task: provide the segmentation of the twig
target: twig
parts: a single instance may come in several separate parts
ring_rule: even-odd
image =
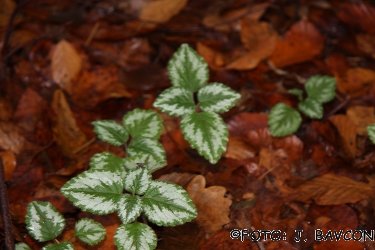
[[[5,245],[7,250],[13,250],[15,249],[12,228],[12,224],[9,205],[8,194],[7,188],[5,182],[5,174],[3,162],[2,158],[0,158],[0,203],[1,213],[3,224],[5,236]]]
[[[95,36],[99,28],[100,24],[100,22],[96,22],[96,23],[90,33],[88,38],[87,39],[85,43],[85,46],[88,46],[91,42]]]

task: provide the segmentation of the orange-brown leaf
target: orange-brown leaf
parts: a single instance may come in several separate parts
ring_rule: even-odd
[[[373,187],[368,184],[361,182],[355,181],[350,178],[329,173],[322,176],[316,178],[303,184],[296,189],[296,195],[295,199],[301,201],[307,201],[312,198],[317,204],[322,205],[335,205],[347,203],[355,203],[359,201],[367,198],[371,196],[374,192]]]

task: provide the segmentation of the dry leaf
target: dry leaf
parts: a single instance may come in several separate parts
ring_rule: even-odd
[[[229,135],[229,139],[226,152],[224,153],[224,157],[237,160],[241,160],[254,157],[256,152],[256,150],[249,145],[243,140],[242,141],[242,137]]]
[[[62,40],[55,46],[52,52],[51,61],[51,67],[53,80],[63,89],[70,93],[72,89],[72,82],[78,75],[81,69],[82,65],[82,61],[81,57],[78,53],[74,46],[65,40]]]
[[[357,106],[353,106],[348,109],[346,113],[349,118],[354,122],[357,127],[357,134],[363,136],[367,136],[367,132],[366,127],[371,124],[375,123],[374,108],[374,107]]]
[[[258,66],[259,62],[271,56],[275,48],[278,36],[274,29],[273,29],[268,22],[248,21],[242,20],[241,39],[244,46],[248,51],[247,53],[229,64],[225,67],[228,69],[247,70],[252,69]]]
[[[311,22],[305,19],[295,23],[287,33],[284,40],[277,41],[276,47],[272,56],[270,60],[275,66],[280,68],[291,65],[311,60],[321,52],[323,48],[324,44],[324,38]]]
[[[294,198],[297,200],[306,202],[310,199],[314,199],[317,204],[322,205],[335,205],[347,203],[355,203],[359,201],[367,198],[371,196],[374,192],[373,187],[368,184],[361,182],[355,181],[350,178],[329,173],[314,179],[305,183],[298,187],[295,191],[296,193]]]
[[[13,114],[13,109],[10,100],[6,98],[0,97],[0,121],[9,121],[11,118]]]
[[[356,153],[356,138],[357,128],[355,124],[348,116],[344,115],[336,115],[329,118],[329,120],[334,124],[338,131],[339,132],[343,147],[346,153],[350,158],[354,158]]]
[[[198,211],[198,215],[196,219],[197,223],[203,227],[206,233],[211,234],[221,229],[223,225],[229,223],[229,218],[230,206],[232,202],[231,199],[225,198],[226,188],[219,186],[213,186],[206,188],[205,187],[206,182],[204,177],[201,175],[197,175],[189,184],[187,188],[187,192],[193,201]]]
[[[341,4],[334,9],[338,17],[344,22],[357,28],[358,26],[368,33],[375,34],[375,28],[373,24],[375,23],[375,8],[368,4],[362,1],[357,1],[353,2],[349,2]]]
[[[358,34],[357,36],[356,34],[356,39],[358,46],[359,49],[369,55],[373,58],[375,59],[375,37],[374,35],[366,34]]]
[[[5,30],[5,28],[9,21],[9,19],[16,6],[15,2],[11,0],[4,0],[0,1],[0,30]],[[1,39],[3,36],[3,34],[0,33],[0,34]]]
[[[188,1],[189,0],[158,0],[150,3],[143,8],[141,12],[139,17],[141,20],[153,22],[158,23],[164,23],[170,20],[173,16],[177,14],[184,8]]]
[[[34,132],[36,123],[40,120],[41,115],[45,112],[45,108],[47,107],[47,102],[36,92],[30,88],[27,88],[23,93],[18,103],[18,105],[13,118],[18,124],[23,129],[28,132]]]
[[[4,168],[5,176],[5,180],[8,181],[10,180],[13,173],[15,169],[16,165],[16,158],[14,154],[11,150],[7,150],[7,151],[0,152],[0,156],[2,159]]]
[[[356,97],[369,94],[374,92],[375,88],[375,72],[369,69],[358,67],[348,69],[344,77],[342,79],[341,77],[337,79],[337,89],[344,94],[348,94],[352,97]]]
[[[221,67],[225,64],[225,59],[223,54],[218,51],[214,50],[200,42],[198,42],[197,45],[197,52],[202,56],[209,66],[209,67],[213,69],[217,69]]]
[[[131,95],[125,88],[123,84],[119,83],[118,78],[118,72],[116,67],[108,67],[104,66],[102,67],[97,67],[90,71],[84,71],[78,81],[76,85],[72,87],[72,91],[71,93],[73,101],[85,107],[94,107],[100,102],[112,98],[131,97]]]
[[[63,91],[58,89],[54,93],[52,107],[56,115],[53,130],[55,135],[56,141],[62,149],[63,153],[67,156],[73,158],[75,154],[74,152],[86,142],[86,137],[84,133],[78,128],[75,120],[65,97]]]
[[[10,122],[0,122],[0,148],[13,151],[15,154],[19,154],[24,147],[26,142],[22,134],[22,132],[20,128],[14,124]]]

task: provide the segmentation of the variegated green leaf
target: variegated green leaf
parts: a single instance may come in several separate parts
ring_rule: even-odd
[[[144,153],[143,154],[139,154],[129,157],[123,159],[123,163],[126,169],[129,170],[136,168],[137,168],[139,163],[145,164],[145,166],[149,171],[150,173],[163,167],[167,164],[166,160],[162,161],[157,161],[154,156]]]
[[[75,231],[74,235],[80,239],[82,241],[91,246],[95,245],[96,244],[104,239],[106,234],[106,229],[99,223],[91,219],[87,218],[83,218],[78,221],[75,225]]]
[[[61,242],[63,243],[55,244],[50,244],[42,248],[42,250],[74,250],[74,247],[72,243],[68,242]]]
[[[197,216],[197,211],[192,201],[186,192],[182,187],[175,184],[166,182],[158,181],[151,181],[148,189],[143,197],[143,209],[145,214],[150,221],[157,225],[162,226],[173,226],[180,225],[193,219]]]
[[[298,104],[298,106],[299,110],[307,116],[314,119],[321,119],[323,116],[323,109],[322,104],[316,101],[316,100],[309,97],[303,101]]]
[[[147,137],[157,139],[159,138],[162,132],[162,120],[156,112],[152,110],[145,110],[136,109],[126,114],[123,118],[123,123],[129,133],[133,137]]]
[[[271,136],[283,136],[290,135],[297,131],[297,130],[301,124],[302,120],[301,116],[300,116],[299,112],[294,109],[283,103],[279,103],[273,107],[270,112],[268,119],[268,123],[270,130]]]
[[[302,101],[303,99],[303,91],[301,89],[297,89],[296,88],[288,90],[288,93],[295,95],[298,97],[299,101]]]
[[[20,243],[15,244],[15,250],[32,250],[27,244],[23,242],[18,242]]]
[[[204,111],[207,111],[220,113],[227,112],[231,108],[232,108],[237,101],[241,95],[234,91],[230,88],[221,83],[212,83],[201,88],[198,92],[199,107]]]
[[[92,170],[105,170],[116,173],[123,177],[126,175],[125,167],[123,162],[123,158],[118,157],[112,154],[113,153],[104,152],[102,153],[98,153],[93,156],[90,160],[90,165]]]
[[[373,124],[372,124],[366,127],[366,128],[369,138],[372,142],[373,143],[375,144],[375,123]]]
[[[157,244],[157,238],[155,233],[152,228],[145,224],[136,222],[132,224],[124,224],[117,228],[115,236],[114,235],[115,240],[115,244],[118,250],[152,250],[156,248]]]
[[[162,145],[156,140],[148,138],[144,138],[140,137],[139,138],[135,138],[131,143],[127,149],[128,156],[132,156],[142,154],[149,154],[153,156],[156,160],[161,162],[166,160],[165,151]]]
[[[159,109],[163,112],[168,114],[172,116],[180,116],[191,113],[195,112],[196,106],[192,92],[188,90],[181,87],[170,87],[162,92],[154,102],[153,106]]]
[[[123,194],[118,204],[118,215],[123,223],[126,224],[130,223],[136,220],[140,215],[142,211],[142,201],[141,197],[137,196],[132,196],[129,194]]]
[[[89,170],[73,178],[69,181],[61,188],[61,192],[76,206],[80,208],[81,210],[90,212],[94,214],[108,214],[114,212],[117,208],[117,204],[123,192],[123,185],[121,177],[117,174],[109,171],[99,170]]]
[[[200,113],[194,113],[182,116],[181,125],[182,132],[186,140],[190,143],[191,147],[196,149],[196,150],[213,164],[214,164],[220,159],[221,155],[226,149],[226,145],[228,141],[228,130],[225,124],[222,119],[218,114],[210,112],[204,112]]]
[[[128,134],[125,128],[121,125],[111,120],[100,120],[92,123],[94,126],[94,130],[95,132],[102,141],[107,142],[113,145],[118,146],[119,146],[125,143],[128,139]]]
[[[124,179],[124,189],[129,192],[134,194],[143,195],[146,191],[147,190],[152,177],[151,176],[147,169],[142,167],[138,167],[129,171],[128,172]]]
[[[305,87],[308,97],[316,100],[317,102],[322,103],[328,102],[332,100],[334,98],[336,94],[335,89],[336,91],[336,79],[333,77],[317,75],[309,78],[305,83]]]
[[[35,239],[41,242],[49,241],[57,237],[61,233],[65,226],[65,220],[62,216],[51,203],[47,202],[34,201],[29,204],[27,208],[26,223],[29,234]]]
[[[168,67],[168,71],[169,77],[173,86],[177,87],[181,87],[186,89],[193,93],[205,85],[209,77],[209,73],[207,64],[201,56],[193,49],[186,44],[182,44],[178,50],[174,53],[173,57],[169,62]]]

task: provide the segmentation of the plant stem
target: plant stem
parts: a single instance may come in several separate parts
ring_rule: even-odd
[[[9,203],[8,196],[7,188],[5,182],[5,174],[3,162],[2,158],[0,158],[0,204],[1,213],[3,224],[5,236],[5,245],[7,250],[13,250],[15,249],[14,245],[14,241],[12,229],[12,223],[10,213]]]

